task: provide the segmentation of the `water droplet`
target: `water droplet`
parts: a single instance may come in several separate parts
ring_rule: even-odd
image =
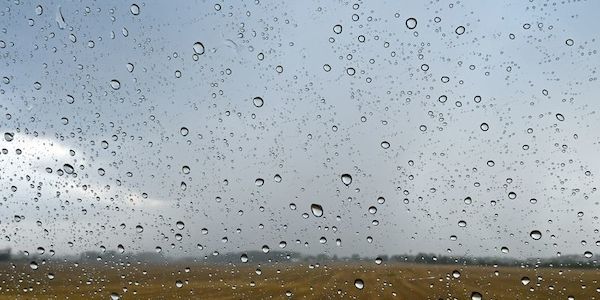
[[[186,227],[185,226],[184,222],[180,221],[177,221],[176,224],[177,229],[182,230]]]
[[[323,214],[323,209],[321,205],[317,204],[311,204],[311,208],[312,214],[316,217],[321,217]]]
[[[542,235],[540,231],[536,230],[534,230],[530,232],[530,236],[535,240],[537,240],[541,239]]]
[[[341,177],[342,182],[347,186],[351,185],[352,179],[351,175],[347,174],[342,174]]]
[[[355,69],[350,67],[351,68],[347,68],[346,70],[347,74],[351,76],[355,75],[356,72]]]
[[[139,15],[140,11],[139,6],[136,4],[132,4],[130,7],[130,12],[134,15]]]
[[[143,226],[139,225],[137,225],[136,228],[136,232],[138,233],[142,233],[144,230]]]
[[[480,125],[480,129],[483,131],[487,131],[489,130],[489,126],[488,124],[484,122],[485,123],[481,123]]]
[[[461,227],[466,227],[467,225],[466,221],[462,220],[458,222],[458,226]]]
[[[368,209],[369,213],[372,214],[376,214],[377,210],[378,209],[374,206],[370,206]]]
[[[72,165],[68,164],[64,164],[63,167],[64,172],[68,174],[72,174],[74,173],[74,169]]]
[[[259,108],[263,106],[264,102],[264,100],[260,97],[254,97],[253,99],[253,103],[255,107],[259,107]]]
[[[111,88],[115,90],[121,89],[120,88],[120,82],[117,80],[111,80],[110,83]]]
[[[8,142],[9,142],[13,141],[14,137],[14,133],[9,132],[5,132],[4,137],[4,139]]]
[[[30,267],[32,270],[36,270],[40,267],[39,266],[35,261],[31,261],[33,262],[30,262]]]
[[[183,282],[181,280],[177,280],[175,284],[177,288],[181,288],[183,286]]]
[[[455,32],[457,35],[461,35],[465,33],[465,27],[462,26],[458,26],[455,30]]]
[[[593,253],[589,251],[585,251],[584,253],[584,257],[587,258],[591,258],[593,255]]]
[[[257,178],[255,181],[255,185],[258,187],[260,187],[264,185],[264,180],[261,178]]]
[[[124,246],[121,244],[120,243],[117,247],[119,253],[121,253],[121,254],[125,252]]]
[[[356,279],[354,282],[354,284],[357,289],[362,290],[364,287],[364,283],[362,279]]]
[[[565,119],[565,118],[562,114],[558,113],[556,115],[556,119],[559,121],[564,121]]]
[[[381,147],[384,149],[388,149],[390,147],[390,143],[386,141],[382,141],[381,143]]]
[[[186,136],[188,135],[189,131],[186,127],[181,127],[180,129],[180,133],[182,136]]]
[[[454,278],[458,278],[462,275],[461,274],[458,270],[454,270],[452,273],[452,275]]]
[[[472,292],[471,296],[471,300],[482,300],[482,295],[478,292]]]
[[[471,197],[467,197],[464,199],[464,203],[468,205],[472,203],[472,199]]]
[[[202,42],[197,42],[193,44],[193,50],[195,54],[200,55],[204,54],[205,52],[205,48]]]
[[[246,263],[248,262],[248,258],[247,254],[242,254],[240,258],[240,259],[242,263]]]
[[[574,45],[574,41],[571,39],[567,39],[565,42],[566,45],[568,46],[572,46]]]
[[[414,18],[408,18],[405,23],[407,28],[413,30],[411,29],[415,29],[417,25],[417,20]]]
[[[262,251],[263,253],[267,253],[271,250],[270,249],[267,245],[263,245],[262,247]]]
[[[37,5],[39,6],[36,6],[35,11],[36,14],[38,15],[42,15],[43,11],[43,7],[41,5]]]
[[[509,248],[507,247],[501,247],[501,252],[505,254],[508,254],[509,252]]]
[[[339,34],[342,32],[342,26],[338,24],[334,26],[333,29],[334,33]]]
[[[427,130],[427,126],[425,125],[420,125],[419,129],[421,130],[419,131],[425,132]]]
[[[530,283],[530,279],[529,278],[525,276],[526,277],[522,277],[521,282],[523,285],[526,285]]]

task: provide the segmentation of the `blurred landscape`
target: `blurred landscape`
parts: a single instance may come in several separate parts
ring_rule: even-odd
[[[220,254],[201,258],[172,258],[153,251],[128,255],[112,251],[100,252],[89,251],[72,257],[49,257],[45,255],[19,253],[2,256],[0,276],[0,299],[305,299],[474,299],[596,299],[599,292],[597,261],[576,256],[522,260],[488,257],[479,258],[440,256],[429,254],[381,256],[374,259],[355,255],[348,257],[308,256],[295,252],[271,251],[267,253],[256,251]]]

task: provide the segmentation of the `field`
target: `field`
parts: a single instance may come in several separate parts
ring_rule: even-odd
[[[261,266],[248,264],[234,265],[211,265],[196,263],[168,263],[157,265],[115,263],[79,264],[65,262],[40,264],[38,270],[33,270],[28,263],[16,262],[0,264],[0,299],[111,299],[111,293],[117,293],[123,299],[470,299],[473,292],[480,292],[484,299],[569,299],[600,299],[599,286],[600,272],[588,269],[524,269],[520,268],[402,264],[348,263],[335,263],[313,266],[305,264],[278,264]],[[364,289],[355,288],[355,279],[361,279],[364,283]],[[531,280],[527,285],[523,284],[521,279],[526,276]],[[54,274],[53,279],[49,279],[48,273]]]

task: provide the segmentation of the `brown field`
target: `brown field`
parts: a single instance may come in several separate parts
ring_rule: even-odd
[[[481,292],[483,299],[567,299],[570,295],[576,299],[600,299],[599,287],[600,271],[588,269],[520,269],[522,268],[399,264],[349,263],[331,263],[314,267],[304,264],[279,264],[264,266],[245,264],[241,266],[219,266],[196,263],[171,263],[162,265],[124,264],[107,263],[101,264],[48,263],[40,265],[39,269],[33,270],[25,263],[18,262],[13,265],[4,262],[0,266],[0,299],[110,299],[111,293],[116,292],[126,299],[339,299],[469,299],[473,291]],[[353,285],[356,278],[362,279],[366,285],[361,291]],[[522,276],[528,276],[532,281],[526,286],[521,283]],[[453,270],[458,270],[461,274],[459,278],[452,277]],[[48,277],[48,272],[56,275],[51,281]],[[175,285],[179,279],[183,283],[180,288]],[[285,294],[289,291],[291,296]]]

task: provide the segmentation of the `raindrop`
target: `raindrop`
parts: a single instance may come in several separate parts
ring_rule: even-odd
[[[472,292],[471,296],[471,300],[482,300],[482,295],[478,292]]]
[[[480,128],[483,131],[487,131],[489,130],[489,126],[488,124],[484,122],[485,123],[481,123]]]
[[[458,26],[455,30],[455,32],[457,35],[461,35],[465,33],[465,27],[462,26]]]
[[[180,129],[180,133],[182,136],[186,136],[188,135],[189,131],[186,127],[181,127]]]
[[[197,42],[193,44],[193,50],[195,54],[200,55],[201,55],[205,53],[205,49],[204,45],[200,42]]]
[[[356,279],[354,282],[354,284],[357,289],[362,290],[364,287],[364,283],[362,279]]]
[[[36,14],[38,15],[42,15],[43,11],[43,7],[41,5],[37,5],[39,6],[36,6],[35,11]]]
[[[177,280],[175,284],[177,288],[181,288],[183,286],[183,282],[181,280]]]
[[[14,137],[14,134],[10,132],[5,132],[4,137],[4,139],[8,142],[9,142],[13,141]]]
[[[185,226],[184,222],[180,221],[177,221],[176,224],[177,229],[182,230],[186,227]]]
[[[525,276],[526,277],[522,277],[521,282],[523,285],[526,285],[530,283],[530,279],[529,278]]]
[[[264,180],[261,178],[257,178],[255,181],[255,185],[258,187],[260,187],[264,185]]]
[[[74,173],[74,169],[72,165],[68,164],[64,164],[63,167],[64,172],[68,174],[72,174]]]
[[[117,80],[111,80],[110,83],[111,88],[115,90],[119,90],[120,88],[120,82]]]
[[[342,174],[341,177],[342,182],[347,186],[351,185],[352,179],[351,175],[347,174]]]
[[[140,11],[139,6],[136,4],[132,4],[130,7],[130,12],[134,15],[139,15]]]
[[[315,217],[319,217],[323,216],[323,209],[321,205],[317,204],[311,204],[311,209],[312,213]]]
[[[248,258],[247,254],[242,254],[240,258],[240,259],[242,263],[246,263],[248,262]]]
[[[333,29],[334,33],[339,34],[342,32],[342,26],[338,24],[334,26]]]
[[[562,114],[558,113],[556,115],[557,120],[560,121],[564,121],[565,119],[565,118]]]
[[[571,39],[567,39],[565,42],[566,45],[568,46],[572,46],[574,45],[574,41]]]
[[[454,278],[458,278],[462,275],[461,274],[458,270],[454,270],[452,273],[452,275]]]
[[[462,220],[458,222],[458,226],[461,227],[466,227],[467,225],[466,221]]]
[[[593,253],[589,251],[585,251],[587,252],[584,252],[584,257],[587,258],[591,258],[593,255]]]
[[[540,231],[536,230],[534,230],[530,232],[530,236],[535,240],[537,240],[541,239],[542,235]]]
[[[411,29],[415,29],[417,25],[417,20],[414,18],[408,18],[405,23],[407,28],[413,30]]]
[[[39,265],[34,261],[33,260],[30,264],[30,268],[33,270],[37,270],[39,267]]]
[[[255,107],[259,107],[259,108],[263,106],[264,102],[264,100],[260,97],[254,97],[253,99],[253,103]]]
[[[390,147],[390,143],[386,141],[382,141],[381,143],[381,147],[384,149],[388,149]]]

